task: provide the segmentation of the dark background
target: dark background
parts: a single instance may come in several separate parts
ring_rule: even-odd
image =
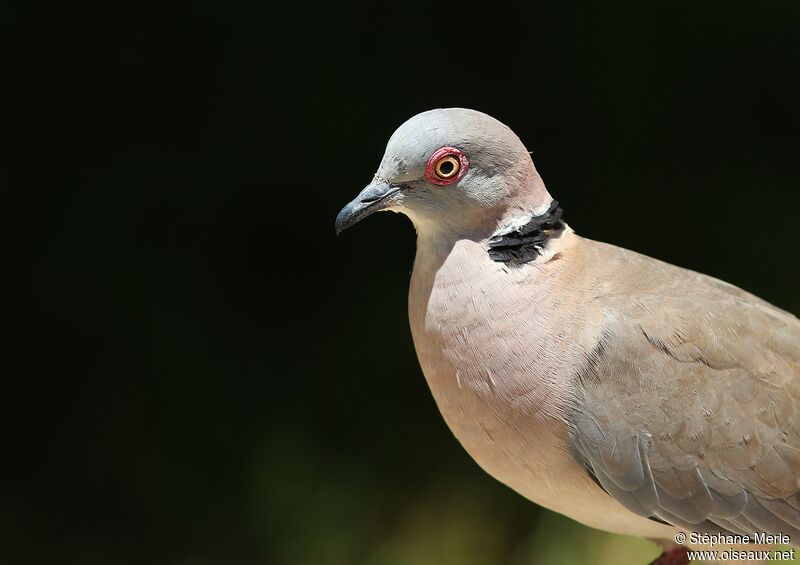
[[[215,563],[528,563],[553,540],[535,540],[545,514],[483,474],[461,449],[441,420],[417,364],[404,308],[415,237],[409,221],[391,214],[372,218],[336,239],[334,216],[371,178],[390,133],[409,116],[432,107],[465,106],[488,112],[511,126],[533,152],[537,167],[577,233],[630,248],[731,281],[795,313],[800,312],[800,247],[797,235],[800,149],[800,2],[771,3],[569,7],[535,2],[496,12],[456,4],[287,7],[195,4],[182,10],[128,6],[3,8],[2,126],[8,145],[1,170],[5,297],[0,412],[0,563],[210,564]],[[572,526],[551,516],[553,539]]]

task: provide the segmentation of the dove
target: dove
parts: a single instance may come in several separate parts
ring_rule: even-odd
[[[392,134],[374,178],[336,217],[337,233],[380,210],[405,214],[416,228],[417,244],[408,300],[409,321],[418,360],[440,413],[461,445],[483,470],[530,501],[596,529],[654,540],[665,550],[657,563],[687,563],[689,549],[709,549],[708,539],[751,550],[776,542],[800,543],[800,322],[794,315],[726,282],[605,243],[581,237],[566,223],[562,207],[549,193],[522,141],[500,121],[475,110],[451,108],[426,111],[407,120]]]

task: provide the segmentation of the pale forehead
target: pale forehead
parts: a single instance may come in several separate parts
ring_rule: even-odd
[[[459,113],[442,109],[438,109],[417,114],[398,127],[388,142],[387,149],[399,150],[410,149],[417,145],[437,140],[443,140],[449,136],[454,136],[460,124],[463,128],[465,120],[458,120]]]
[[[399,127],[390,138],[378,174],[387,178],[407,179],[420,177],[430,154],[444,146],[453,146],[463,150],[478,150],[483,146],[490,145],[500,137],[512,133],[498,121],[485,114],[472,110],[454,108],[431,110],[414,116]]]

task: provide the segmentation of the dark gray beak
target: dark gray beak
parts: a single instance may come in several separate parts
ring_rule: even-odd
[[[355,224],[362,219],[384,208],[388,202],[388,197],[400,191],[402,187],[389,184],[383,181],[376,180],[362,190],[358,196],[341,210],[336,218],[335,229],[337,235],[349,227]]]

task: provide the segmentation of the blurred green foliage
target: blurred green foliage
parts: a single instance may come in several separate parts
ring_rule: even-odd
[[[270,444],[261,465],[254,465],[254,507],[265,513],[262,523],[276,551],[275,564],[299,563],[337,565],[360,563],[367,565],[430,565],[506,563],[510,565],[553,564],[642,564],[651,562],[660,553],[655,545],[645,541],[592,530],[554,513],[538,510],[532,505],[517,509],[510,520],[508,494],[481,476],[450,476],[424,480],[417,488],[401,496],[392,492],[357,469],[314,465],[309,459],[307,450],[284,451]],[[273,472],[275,458],[283,462],[280,473]]]

